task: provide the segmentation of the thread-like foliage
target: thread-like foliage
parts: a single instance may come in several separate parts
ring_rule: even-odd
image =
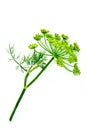
[[[22,72],[30,70],[30,68],[34,67],[35,65],[39,65],[37,66],[43,68],[45,66],[47,58],[47,54],[46,56],[45,51],[41,51],[37,52],[35,49],[35,47],[33,53],[26,56],[25,55],[21,57],[22,56],[18,55],[16,56],[15,54],[14,45],[9,44],[8,54],[9,53],[11,57],[11,58],[8,59],[10,60],[14,60],[17,64],[16,69],[20,68]]]

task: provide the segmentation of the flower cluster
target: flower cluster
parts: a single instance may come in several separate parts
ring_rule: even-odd
[[[41,33],[45,35],[46,34],[50,31],[49,30],[43,29],[41,29]]]
[[[58,33],[52,34],[50,34],[48,30],[44,29],[41,29],[41,33],[36,34],[34,37],[34,38],[40,46],[44,49],[49,53],[50,53],[52,57],[54,57],[55,60],[58,65],[65,68],[66,69],[71,72],[73,72],[74,75],[76,75],[80,74],[80,71],[77,65],[78,60],[77,55],[77,53],[75,53],[80,51],[80,49],[77,43],[75,42],[72,44],[69,43],[69,38],[68,36],[64,34],[60,35]]]
[[[36,34],[33,38],[38,41],[42,39],[40,38],[44,37],[42,35],[38,33],[39,34]]]
[[[27,47],[30,49],[34,49],[38,47],[38,44],[34,43],[36,44],[31,44]]]
[[[80,74],[80,71],[77,65],[77,62],[74,66],[73,71],[74,75],[76,75]]]

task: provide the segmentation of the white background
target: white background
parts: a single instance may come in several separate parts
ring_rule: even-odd
[[[25,130],[82,130],[87,130],[87,5],[86,0],[30,0],[32,1],[26,0],[0,0],[0,129],[3,130],[20,130],[18,129]],[[79,57],[79,66],[81,70],[81,75],[77,77],[56,65],[52,63],[36,82],[28,89],[23,98],[17,110],[12,122],[9,122],[9,117],[15,103],[22,89],[23,85],[23,81],[24,75],[19,71],[15,71],[15,63],[7,61],[9,56],[6,50],[10,42],[14,44],[17,53],[22,51],[23,53],[28,51],[27,47],[29,43],[34,42],[32,36],[42,28],[47,28],[52,32],[63,33],[68,34],[72,42],[77,41],[81,49]]]

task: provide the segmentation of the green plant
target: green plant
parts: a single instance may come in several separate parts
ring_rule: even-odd
[[[16,69],[20,68],[22,72],[25,72],[24,82],[24,86],[22,91],[14,108],[9,119],[11,121],[20,102],[24,94],[27,89],[28,88],[29,88],[31,84],[33,84],[36,80],[43,72],[54,59],[55,61],[55,63],[60,66],[64,68],[70,72],[71,72],[75,75],[80,75],[80,71],[77,65],[78,60],[77,57],[77,52],[81,51],[77,43],[75,42],[72,44],[69,43],[69,38],[68,36],[64,34],[60,35],[56,33],[54,34],[50,34],[48,30],[44,29],[40,29],[41,33],[36,34],[33,38],[37,42],[33,44],[29,44],[28,48],[31,49],[32,53],[26,56],[24,55],[21,59],[20,55],[16,56],[14,50],[14,45],[9,45],[8,53],[9,52],[11,56],[11,59],[9,60],[14,60],[17,64],[17,65]],[[40,72],[28,83],[28,78],[31,73],[38,68],[40,68]],[[37,47],[41,47],[41,51],[40,48]]]

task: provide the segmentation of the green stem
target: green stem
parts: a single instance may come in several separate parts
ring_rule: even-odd
[[[27,80],[28,77],[30,73],[34,70],[39,67],[38,65],[32,68],[31,66],[32,69],[29,69],[26,74],[24,80],[24,88],[28,87],[26,86]]]
[[[45,47],[46,45],[49,51],[50,53],[51,51],[48,45],[44,34],[44,37]]]
[[[70,72],[74,72],[71,70],[65,66],[63,67]]]
[[[36,80],[42,73],[53,60],[54,58],[53,56],[48,63],[46,65],[38,74],[27,86],[28,88],[35,80],[36,82]]]
[[[9,119],[11,121],[12,120],[18,106],[26,90],[26,89],[23,88],[23,89],[18,99],[12,112]]]
[[[25,84],[26,86],[25,85],[18,99],[12,112],[10,116],[9,120],[12,121],[14,115],[21,100],[27,88],[38,78],[47,67],[53,60],[54,58],[53,56],[46,65],[38,74],[27,86],[25,80],[24,82],[24,86]],[[26,76],[26,80],[27,82],[28,75]]]

